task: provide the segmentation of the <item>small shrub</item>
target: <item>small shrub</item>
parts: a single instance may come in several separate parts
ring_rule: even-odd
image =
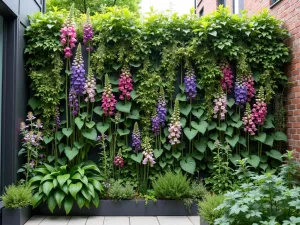
[[[200,216],[201,216],[210,224],[214,224],[215,219],[219,218],[222,215],[223,211],[224,210],[215,210],[218,206],[224,202],[225,198],[223,195],[212,195],[208,194],[204,196],[203,201],[199,201],[198,208]]]
[[[208,192],[206,188],[203,184],[204,183],[193,182],[191,185],[189,196],[189,198],[193,199],[194,200],[201,200],[205,197],[204,196],[208,194]]]
[[[124,186],[122,185],[120,181],[115,181],[110,187],[108,193],[110,198],[114,200],[130,200],[134,198],[135,192],[132,186],[128,184],[127,184]]]
[[[155,194],[157,198],[164,199],[172,199],[176,200],[183,199],[187,197],[189,197],[190,192],[190,188],[189,181],[184,175],[180,174],[181,173],[177,174],[170,172],[168,172],[164,175],[160,175],[157,180],[153,182],[153,186]]]
[[[31,191],[30,187],[25,185],[14,185],[14,184],[5,188],[5,192],[1,197],[3,204],[5,208],[13,209],[20,208],[24,208],[30,205],[31,205],[32,194]]]

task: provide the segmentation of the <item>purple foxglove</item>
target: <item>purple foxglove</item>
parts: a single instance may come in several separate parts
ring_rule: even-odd
[[[134,127],[132,135],[132,143],[133,151],[136,153],[140,151],[141,149],[141,135],[139,129],[137,121],[134,125]]]
[[[165,123],[167,113],[166,102],[163,88],[161,86],[160,91],[160,93],[158,98],[158,102],[156,108],[156,112],[159,119],[159,121],[162,127],[166,124]]]
[[[76,55],[74,60],[72,64],[71,71],[71,85],[76,93],[76,94],[81,95],[84,93],[85,89],[85,81],[86,83],[85,75],[84,62],[82,56],[81,49],[81,45],[79,44],[78,46]]]
[[[75,90],[73,88],[72,86],[69,92],[69,107],[71,108],[72,112],[72,113],[74,116],[78,115],[79,109],[79,105],[77,96]]]
[[[197,93],[196,88],[196,78],[195,74],[193,70],[190,70],[189,72],[188,70],[184,78],[185,92],[187,95],[187,100],[195,98]]]
[[[89,47],[88,45],[87,50],[88,51],[92,50],[90,45],[92,41],[93,37],[93,30],[90,18],[90,10],[88,7],[86,14],[86,23],[84,25],[84,29],[83,42],[86,46],[88,43]]]
[[[160,133],[160,121],[158,116],[155,110],[155,114],[154,114],[151,119],[152,125],[152,127],[153,135],[156,136]]]
[[[248,87],[246,83],[244,82],[242,78],[238,78],[236,82],[235,83],[234,93],[235,97],[235,102],[237,105],[246,103],[248,98]]]

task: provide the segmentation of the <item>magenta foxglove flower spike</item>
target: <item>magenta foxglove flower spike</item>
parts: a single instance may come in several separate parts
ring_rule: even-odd
[[[263,125],[264,124],[267,113],[267,105],[265,102],[265,98],[264,91],[263,87],[260,87],[258,94],[258,95],[256,98],[256,102],[253,106],[252,113],[254,117],[254,120],[255,124],[259,125]]]
[[[228,62],[223,62],[220,64],[220,68],[223,75],[223,78],[221,80],[222,89],[226,92],[227,90],[227,93],[231,93],[232,92],[233,84],[233,73],[231,68]]]
[[[151,138],[147,137],[146,136],[143,140],[142,145],[143,152],[142,153],[144,157],[142,163],[144,165],[148,165],[149,163],[150,167],[154,167],[155,162],[156,164],[155,159],[153,154],[153,150],[151,146],[151,140],[152,142]]]
[[[139,129],[138,124],[139,123],[135,122],[133,131],[132,136],[132,143],[133,151],[136,153],[140,151],[141,149],[141,135]]]
[[[163,87],[160,87],[160,93],[158,98],[158,102],[156,107],[156,111],[159,119],[159,121],[162,127],[166,124],[165,123],[167,112],[166,103]]]
[[[129,69],[126,68],[122,70],[122,73],[119,78],[118,82],[119,86],[119,90],[121,91],[120,98],[119,96],[120,100],[125,100],[123,99],[130,100],[131,97],[130,94],[133,89],[133,82],[132,75],[130,73]]]
[[[192,69],[188,71],[187,72],[184,78],[185,92],[187,95],[187,100],[193,99],[195,98],[197,93],[196,88],[196,78],[195,73]]]
[[[105,78],[105,85],[104,90],[102,94],[102,107],[105,116],[110,116],[114,115],[115,106],[117,101],[116,100],[114,95],[112,91],[112,87],[110,83],[108,75],[106,75]]]
[[[251,135],[255,135],[256,130],[257,132],[256,124],[254,122],[254,118],[255,120],[253,113],[251,112],[251,108],[249,103],[246,104],[246,109],[244,115],[244,117],[242,119],[244,126],[244,131],[249,133]]]
[[[222,91],[220,91],[220,92],[214,100],[215,105],[214,108],[214,115],[213,117],[217,119],[218,117],[221,120],[225,120],[226,115],[227,111],[226,106],[227,108],[227,98],[226,94]]]
[[[175,145],[180,143],[181,131],[180,113],[179,102],[179,101],[176,97],[175,103],[173,115],[172,115],[170,124],[169,125],[169,130],[168,128],[169,133],[168,138],[171,145]]]
[[[88,7],[86,14],[86,24],[85,22],[84,26],[83,43],[86,45],[88,45],[87,50],[87,51],[91,51],[93,49],[91,49],[92,47],[90,46],[93,39],[93,31],[92,24],[90,18],[90,10]]]
[[[74,60],[72,64],[71,71],[71,86],[78,95],[83,95],[83,94],[85,90],[85,86],[86,82],[85,75],[84,63],[81,51],[81,44],[79,44],[77,48],[77,52]]]
[[[124,158],[123,158],[121,153],[118,153],[117,156],[114,157],[114,165],[117,167],[122,167],[120,168],[124,167],[125,161],[124,163]]]
[[[72,4],[69,14],[64,23],[60,31],[61,35],[60,36],[60,40],[61,44],[65,47],[64,51],[65,55],[65,58],[70,58],[72,55],[72,48],[74,48],[77,41],[76,39],[76,35],[74,17],[74,4]]]
[[[89,74],[88,72],[87,79],[85,85],[83,94],[87,94],[87,97],[85,98],[85,102],[95,102],[96,88],[96,80],[93,74],[91,69],[89,69]]]

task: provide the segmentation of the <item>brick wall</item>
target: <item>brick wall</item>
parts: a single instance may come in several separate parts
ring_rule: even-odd
[[[282,0],[278,2],[274,5],[270,7],[270,0],[245,0],[244,5],[245,9],[248,10],[249,15],[254,14],[260,11],[264,8],[270,8],[270,13],[279,19],[283,20],[283,26],[287,28],[290,33],[290,37],[286,41],[292,51],[292,60],[290,64],[285,68],[286,74],[288,75],[290,84],[288,90],[287,103],[288,117],[287,128],[287,132],[289,140],[289,148],[297,151],[297,156],[300,161],[300,0]]]
[[[219,1],[215,0],[197,0],[197,4],[196,13],[199,17],[199,13],[200,11],[204,6],[204,15],[206,15],[211,12],[217,9],[217,2]]]

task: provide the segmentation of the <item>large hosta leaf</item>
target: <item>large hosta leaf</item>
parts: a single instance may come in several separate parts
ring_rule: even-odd
[[[69,186],[69,190],[70,194],[74,197],[75,200],[76,198],[77,193],[81,190],[83,185],[82,184],[81,182],[78,182],[74,184],[70,184]]]
[[[66,214],[69,214],[73,206],[73,198],[72,200],[71,196],[67,196],[65,200],[64,201],[64,207]]]
[[[180,165],[183,170],[191,174],[194,174],[196,167],[196,163],[194,159],[191,157],[189,156],[185,158],[180,161]]]

